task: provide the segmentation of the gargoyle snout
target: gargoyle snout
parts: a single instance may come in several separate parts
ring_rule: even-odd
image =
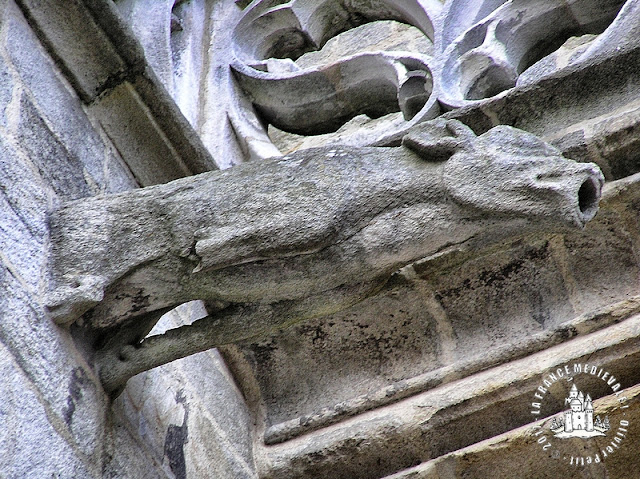
[[[593,175],[584,180],[578,191],[578,206],[581,214],[585,222],[590,221],[595,215],[598,209],[598,204],[601,196],[602,184],[603,182],[600,175]]]
[[[576,173],[576,181],[574,194],[576,198],[575,205],[575,219],[579,226],[583,226],[595,216],[598,210],[598,206],[601,196],[602,188],[604,184],[604,178],[600,170],[596,165],[590,164],[584,165],[580,163],[581,170]]]
[[[596,215],[604,182],[604,178],[598,166],[592,163],[579,163],[559,157],[557,158],[546,158],[543,169],[536,174],[536,183],[541,194],[540,198],[546,206],[540,205],[542,214],[546,211],[552,218],[572,227],[582,227]],[[549,197],[548,193],[552,193]]]

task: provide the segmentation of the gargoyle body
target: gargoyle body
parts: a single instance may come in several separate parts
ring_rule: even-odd
[[[376,291],[396,270],[412,262],[454,248],[478,247],[524,233],[581,227],[596,214],[603,178],[597,166],[564,159],[559,151],[530,134],[503,125],[478,136],[458,121],[438,120],[415,127],[403,140],[403,147],[375,148],[319,148],[261,162],[244,164],[225,171],[206,173],[164,184],[110,196],[90,198],[66,204],[51,216],[51,280],[49,309],[56,322],[69,323],[83,317],[92,328],[111,328],[197,298],[220,309],[201,332],[171,344],[177,357],[258,334],[262,331],[346,309]],[[207,329],[222,331],[211,336]]]

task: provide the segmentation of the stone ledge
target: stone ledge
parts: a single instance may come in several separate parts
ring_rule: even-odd
[[[143,187],[215,169],[216,165],[200,139],[155,75],[145,59],[142,48],[133,34],[119,16],[115,6],[108,0],[75,0],[63,3],[39,2],[32,0],[15,0],[62,72],[84,103],[99,111],[101,117],[118,118],[106,127],[110,138]],[[133,109],[114,108],[114,102],[110,101],[113,92],[128,84],[140,101],[132,103]],[[154,151],[149,149],[147,131],[158,131],[164,146]],[[147,153],[140,156],[133,155],[134,151]]]
[[[463,477],[467,479],[511,479],[515,477],[575,477],[576,471],[593,472],[594,476],[589,475],[583,477],[606,477],[610,479],[625,479],[630,477],[630,471],[637,462],[637,450],[635,446],[640,442],[640,431],[637,426],[640,416],[637,404],[640,397],[640,384],[625,389],[622,393],[634,405],[624,417],[618,407],[618,400],[613,394],[594,401],[594,409],[599,413],[609,415],[612,424],[618,424],[621,419],[628,420],[631,424],[629,431],[619,449],[608,459],[602,463],[589,466],[578,466],[552,458],[537,442],[537,438],[531,425],[526,425],[395,474],[384,479],[433,479],[443,477]],[[590,448],[583,451],[582,456],[593,455],[597,450]],[[592,471],[586,470],[588,467],[596,469]],[[561,418],[561,414],[554,416]]]
[[[516,345],[510,343],[486,352],[482,357],[475,356],[469,359],[392,384],[385,388],[368,395],[351,399],[332,408],[323,409],[313,416],[307,416],[272,425],[265,430],[264,444],[271,445],[280,443],[305,433],[319,429],[364,412],[399,401],[416,394],[473,374],[498,364],[507,364],[510,360],[518,359],[561,343],[570,338],[588,334],[615,323],[633,314],[640,312],[640,295],[582,315],[572,320],[561,323],[558,327],[532,336]]]
[[[640,373],[635,366],[640,357],[640,315],[634,315],[626,320],[585,336],[580,337],[529,356],[476,374],[470,377],[444,385],[389,406],[369,412],[330,427],[277,446],[263,448],[262,478],[289,478],[318,477],[346,478],[355,479],[369,477],[369,471],[375,470],[380,474],[390,474],[463,448],[530,423],[532,417],[529,410],[531,399],[543,375],[565,364],[586,363],[597,365],[613,373],[627,384],[640,383]],[[562,406],[551,414],[561,411]]]

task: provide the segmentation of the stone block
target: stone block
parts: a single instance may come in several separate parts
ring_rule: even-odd
[[[168,431],[171,426],[181,426],[184,420],[185,410],[184,405],[177,402],[179,386],[174,384],[163,374],[162,367],[159,370],[141,374],[132,378],[131,382],[113,404],[112,409],[114,413],[121,417],[121,421],[130,425],[131,430],[135,432],[137,439],[143,443],[150,453],[158,462],[162,462],[164,457],[164,447]]]
[[[84,364],[68,333],[55,326],[45,314],[37,298],[26,292],[12,274],[4,268],[0,268],[4,275],[0,277],[0,293],[3,299],[0,303],[0,340],[11,353],[22,370],[38,392],[39,400],[47,405],[47,414],[70,439],[77,449],[87,456],[97,461],[101,454],[101,445],[104,422],[104,412],[107,405],[107,400],[98,382]]]
[[[485,256],[466,263],[433,280],[435,296],[450,319],[456,340],[457,359],[462,360],[474,356],[483,357],[487,351],[507,343],[516,344],[535,333],[551,328],[575,316],[561,273],[554,261],[548,241],[544,241]]]
[[[611,179],[618,179],[628,176],[640,171],[640,105],[636,102],[629,104],[621,113],[617,111],[601,119],[594,127],[594,142],[600,156],[609,163],[611,170]]]
[[[180,25],[179,29],[171,31],[171,45],[173,65],[173,79],[174,85],[173,96],[181,111],[194,128],[198,127],[202,115],[201,108],[202,100],[199,96],[203,93],[200,85],[205,73],[204,69],[206,64],[203,50],[206,38],[211,38],[211,34],[207,29],[207,5],[202,2],[183,2],[175,5],[172,11],[174,18]],[[220,153],[213,149],[218,157]]]
[[[41,274],[45,260],[46,224],[45,212],[47,203],[46,194],[42,191],[43,183],[41,179],[32,169],[28,168],[5,139],[0,138],[0,253],[7,259],[22,282],[28,285],[31,291],[36,292],[42,279]]]
[[[86,183],[83,173],[83,166],[79,159],[72,156],[47,125],[33,104],[27,97],[23,95],[21,103],[21,112],[17,135],[17,140],[29,158],[35,165],[47,184],[51,186],[55,193],[63,200],[71,200],[91,195],[91,190]]]
[[[351,415],[364,405],[372,407],[372,400],[378,391],[422,373],[442,366],[443,356],[437,333],[436,321],[430,313],[416,285],[399,282],[379,294],[342,313],[319,319],[308,321],[285,330],[267,340],[245,346],[244,350],[260,384],[266,408],[267,426],[274,426],[286,422],[309,425],[321,416],[349,409]]]
[[[580,64],[559,72],[534,85],[526,85],[514,88],[504,94],[483,101],[479,107],[458,109],[443,115],[449,118],[456,118],[472,126],[475,131],[482,132],[496,124],[508,124],[525,130],[545,138],[552,136],[568,126],[615,112],[620,106],[634,102],[638,99],[633,92],[637,91],[638,73],[640,50],[632,50],[602,61]]]
[[[258,380],[266,410],[266,442],[270,444],[334,422],[340,418],[369,410],[449,381],[539,350],[566,338],[565,323],[591,308],[587,307],[575,308],[577,299],[571,274],[565,270],[564,248],[558,245],[558,238],[552,237],[524,245],[518,242],[497,252],[486,252],[477,258],[455,266],[433,266],[428,262],[413,266],[415,273],[396,276],[378,296],[362,303],[348,314],[313,321],[282,331],[268,340],[244,346],[244,352]],[[637,289],[637,283],[631,280],[635,269],[629,271],[623,260],[617,271],[629,272],[628,285],[612,286],[612,290],[623,291],[619,296],[594,295],[589,307],[596,309],[620,300]],[[610,258],[603,245],[592,255]],[[593,261],[584,261],[585,267],[593,266]],[[595,281],[585,271],[581,275]]]
[[[251,439],[252,419],[245,399],[239,390],[223,358],[217,350],[213,349],[208,351],[187,357],[164,366],[156,373],[170,383],[179,384],[192,413],[189,417],[190,423],[205,415],[214,424],[218,435],[222,434],[220,441],[225,443],[235,451],[235,455],[242,457],[247,464],[253,462]],[[161,334],[170,329],[188,324],[207,315],[204,305],[198,300],[181,305],[163,316],[149,335]],[[149,394],[145,391],[137,388],[140,393]],[[146,374],[154,374],[153,370]]]
[[[213,477],[241,479],[257,479],[258,475],[253,466],[253,462],[246,463],[243,455],[247,453],[246,449],[239,453],[245,446],[239,444],[235,447],[229,447],[228,443],[217,440],[220,436],[220,426],[213,420],[211,415],[194,414],[194,418],[190,425],[188,439],[184,446],[184,453],[187,460],[185,469],[187,473],[185,477]],[[217,460],[212,461],[213,456]]]
[[[616,180],[632,175],[640,170],[640,159],[638,134],[640,130],[640,102],[634,101],[620,107],[612,112],[608,112],[589,121],[583,121],[551,134],[547,139],[562,151],[564,155],[577,161],[593,161],[599,165],[608,181]]]
[[[188,423],[191,431],[200,431],[201,425],[207,423],[215,437],[220,437],[215,442],[230,450],[235,462],[246,464],[253,464],[252,431],[253,421],[242,394],[239,392],[222,359],[216,351],[212,350],[185,358],[175,364],[175,371],[172,375],[179,375],[183,378],[185,392],[191,412]],[[197,446],[208,448],[212,445],[208,444]],[[207,433],[201,432],[207,438]]]
[[[234,404],[204,404],[199,397],[203,388],[210,388],[214,389],[229,386],[216,383],[215,378],[208,378],[205,383],[187,383],[191,370],[183,371],[178,364],[165,366],[156,371],[146,373],[144,406],[140,412],[139,425],[146,427],[137,429],[145,441],[152,439],[153,454],[162,458],[163,465],[168,466],[176,477],[224,477],[243,478],[256,477],[251,458],[251,422],[241,415],[233,417],[238,407]],[[228,416],[229,424],[221,423],[219,415]],[[210,457],[215,457],[216,461],[210,461]]]
[[[288,478],[331,477],[337,479],[351,479],[377,477],[391,474],[533,422],[529,406],[543,375],[562,367],[576,363],[596,365],[624,380],[625,384],[638,384],[640,373],[634,366],[640,356],[639,342],[632,340],[640,330],[640,316],[637,314],[607,328],[531,355],[450,383],[378,409],[345,420],[328,428],[293,439],[277,446],[260,448],[257,455],[261,459],[262,477],[271,479]],[[560,396],[549,411],[544,415],[555,414],[564,410],[563,400]],[[607,387],[600,378],[593,377],[593,382],[599,381],[603,388]]]
[[[104,194],[115,194],[130,190],[139,187],[139,186],[131,171],[118,154],[117,151],[112,151],[110,147],[106,152],[105,167],[106,172],[105,177]]]
[[[127,98],[116,100],[116,105],[107,105],[107,115],[112,117],[111,128],[105,128],[124,159],[129,162],[128,150],[124,144],[118,141],[123,135],[120,129],[130,132],[132,128],[152,133],[152,140],[162,142],[165,149],[159,148],[162,153],[169,153],[156,159],[155,169],[181,172],[179,176],[169,175],[171,179],[212,169],[216,166],[198,136],[189,124],[146,62],[141,47],[112,4],[101,0],[82,2],[78,0],[65,3],[64,7],[42,4],[34,0],[19,0],[19,4],[29,20],[29,25],[36,31],[62,73],[85,104],[102,103],[104,99],[100,94],[106,93],[108,98],[115,90],[135,82],[135,99],[133,103]],[[143,135],[135,140],[142,143],[138,150],[147,148],[158,149]],[[72,153],[81,146],[70,139],[68,147]],[[102,122],[105,118],[105,114],[100,107],[97,115]],[[87,128],[82,126],[77,132],[80,139]],[[23,19],[15,29],[28,27]],[[93,142],[88,141],[87,149],[93,153]],[[94,176],[95,171],[88,165],[87,170]],[[96,135],[89,131],[89,135],[95,139]],[[163,182],[168,180],[160,178],[157,182]],[[140,118],[145,118],[141,127]],[[96,183],[101,184],[101,176]]]
[[[68,77],[85,102],[90,102],[104,89],[106,84],[125,71],[126,66],[106,37],[105,33],[97,26],[88,10],[80,0],[72,0],[61,4],[54,2],[43,2],[35,0],[19,0],[19,4],[24,11],[28,12],[32,26],[39,32],[48,48],[53,52],[63,68],[68,72]]]
[[[300,68],[317,67],[338,61],[343,57],[364,52],[397,51],[418,51],[424,54],[429,55],[433,53],[433,43],[417,27],[393,20],[380,20],[375,22],[367,23],[348,30],[328,40],[320,50],[308,52],[296,59],[296,63]]]
[[[112,90],[90,108],[139,182],[143,186],[167,182],[191,174],[154,119],[149,113],[141,98],[131,84],[124,82]],[[125,123],[122,118],[128,118]]]
[[[119,0],[116,4],[124,20],[130,27],[144,49],[146,59],[168,92],[173,93],[172,49],[170,44],[172,8],[174,4],[174,0],[135,0]]]
[[[103,175],[103,151],[105,146],[83,109],[81,103],[76,94],[62,79],[57,67],[50,58],[18,9],[13,7],[7,23],[7,33],[9,40],[7,44],[7,51],[10,59],[20,78],[33,97],[38,114],[46,119],[49,127],[54,131],[57,138],[64,147],[89,173],[92,178],[99,186],[105,182]]]
[[[92,461],[74,446],[58,417],[52,416],[48,403],[42,403],[42,397],[17,363],[13,361],[11,352],[0,343],[0,373],[4,379],[0,382],[0,420],[2,424],[0,431],[0,475],[7,479],[36,479],[53,477],[61,479],[90,478],[101,479],[100,461]]]
[[[604,304],[609,304],[638,294],[640,271],[637,253],[637,241],[633,241],[634,233],[625,228],[624,214],[602,207],[593,223],[588,226],[582,234],[566,234],[563,243],[567,252],[565,261],[575,283],[573,287],[575,291],[572,300],[579,314],[594,309]]]
[[[563,458],[543,450],[532,426],[528,425],[516,429],[389,476],[384,479],[428,479],[444,477],[463,477],[467,479],[510,479],[518,477],[536,478],[585,477],[593,478],[624,479],[632,477],[631,471],[637,468],[639,462],[635,445],[640,441],[640,435],[637,428],[630,427],[616,450],[609,458],[598,464],[572,465],[570,458]],[[611,395],[597,400],[593,406],[602,414],[609,415],[611,424],[618,425],[621,420],[626,420],[633,425],[639,420],[637,408],[629,408],[627,413],[619,409],[617,397]],[[579,444],[574,443],[565,449],[570,450],[578,457],[589,456],[593,459],[597,453],[602,461],[602,451],[591,444]],[[640,387],[634,386],[624,390],[623,395],[636,404],[640,394]],[[601,447],[609,445],[612,438],[607,439],[602,438],[597,444]],[[550,417],[545,423],[546,428],[551,421]],[[615,427],[608,435],[616,432]]]

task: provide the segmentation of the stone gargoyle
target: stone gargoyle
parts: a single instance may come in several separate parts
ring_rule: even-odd
[[[106,391],[116,392],[131,376],[166,362],[217,346],[255,337],[309,318],[332,314],[351,306],[376,293],[395,271],[417,260],[454,250],[478,248],[525,234],[584,226],[596,213],[604,179],[597,165],[566,160],[557,149],[528,133],[504,125],[477,136],[459,121],[440,119],[414,127],[404,138],[401,147],[326,147],[194,176],[121,194],[83,199],[65,204],[51,215],[50,288],[48,308],[55,322],[68,324],[81,318],[92,330],[107,331],[109,336],[98,354],[98,366]],[[163,312],[196,298],[207,303],[210,316],[160,335],[144,338]]]

